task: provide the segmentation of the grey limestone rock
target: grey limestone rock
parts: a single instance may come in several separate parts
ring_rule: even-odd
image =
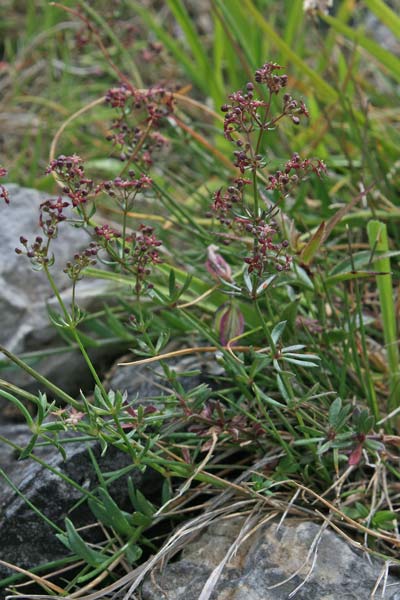
[[[351,547],[347,542],[332,530],[325,529],[320,536],[321,525],[313,522],[288,519],[279,528],[276,521],[260,528],[240,545],[226,565],[210,600],[287,600],[293,597],[297,600],[366,600],[372,597],[396,600],[400,599],[400,581],[389,575],[383,596],[381,584],[377,589],[376,596],[370,596],[385,564],[371,560]],[[189,544],[178,562],[170,563],[161,573],[156,571],[151,579],[146,579],[141,595],[144,600],[198,600],[204,585],[213,570],[220,563],[235,540],[244,521],[236,519],[224,521],[211,527],[194,542]],[[316,554],[309,551],[313,543],[317,549]]]
[[[57,306],[44,272],[34,271],[28,259],[15,253],[15,248],[20,246],[19,239],[22,234],[31,243],[41,232],[38,222],[40,203],[52,196],[44,193],[12,184],[7,184],[10,196],[10,204],[0,203],[0,217],[2,224],[2,234],[0,238],[0,343],[9,350],[17,354],[66,346],[55,327],[50,322],[47,309],[47,304],[54,310]],[[51,354],[34,364],[35,368],[48,378],[53,380],[68,393],[77,394],[81,388],[90,387],[93,382],[78,350],[61,354]],[[70,297],[70,279],[62,272],[66,262],[77,252],[88,246],[90,239],[84,230],[61,223],[55,244],[56,254],[56,265],[51,273],[67,304]],[[84,309],[98,302],[99,297],[107,297],[107,285],[92,281],[83,281],[78,284],[78,304]],[[31,377],[20,370],[2,368],[0,372],[0,377],[34,392],[39,388]],[[95,360],[105,353],[104,349],[94,354]]]
[[[12,184],[7,184],[11,200],[9,205],[1,204],[0,214],[3,225],[0,243],[0,320],[1,342],[13,351],[20,351],[28,345],[33,347],[36,340],[40,343],[46,343],[49,338],[49,324],[45,303],[53,296],[44,272],[33,271],[29,260],[16,254],[15,247],[20,246],[19,239],[22,234],[31,242],[41,231],[39,224],[39,207],[42,202],[51,197],[47,194]],[[83,231],[62,224],[56,241],[57,251],[57,264],[62,265],[76,252],[86,246],[89,240]],[[62,273],[62,268],[54,269],[54,280],[61,289],[68,287],[68,278]]]

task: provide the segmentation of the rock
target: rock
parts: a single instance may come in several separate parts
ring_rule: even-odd
[[[10,196],[10,204],[0,203],[0,218],[4,224],[0,241],[0,342],[11,351],[18,354],[40,350],[49,350],[66,345],[54,326],[50,322],[46,304],[57,310],[57,306],[44,272],[34,271],[28,258],[15,254],[15,248],[20,246],[19,239],[22,234],[31,242],[41,232],[38,224],[40,203],[51,196],[41,192],[11,184],[7,184]],[[33,364],[34,368],[53,381],[71,395],[77,395],[80,389],[93,389],[92,378],[79,351],[71,351],[66,353],[51,354]],[[66,262],[77,252],[88,246],[89,239],[85,231],[62,223],[55,243],[56,257],[56,264],[52,271],[55,282],[64,295],[67,303],[70,297],[70,279],[62,272]],[[77,285],[78,303],[83,309],[93,306],[101,296],[107,293],[107,284],[84,280]],[[39,387],[33,379],[20,369],[0,369],[0,377],[34,393]],[[112,360],[115,356],[115,349],[103,348],[92,353],[94,360],[100,360],[107,353]],[[0,408],[5,403],[0,400]]]
[[[42,233],[39,224],[39,204],[51,196],[34,190],[20,187],[13,184],[7,184],[10,196],[10,205],[2,205],[0,209],[2,222],[6,223],[0,242],[0,316],[0,329],[2,333],[2,343],[12,351],[18,352],[30,345],[30,349],[35,345],[33,340],[29,343],[29,338],[36,336],[41,343],[48,342],[48,318],[45,305],[52,295],[50,286],[44,273],[33,270],[28,258],[15,254],[15,248],[21,246],[19,239],[22,234],[29,242]],[[63,265],[73,254],[87,245],[88,241],[83,231],[61,223],[58,239],[54,242],[57,249],[57,265]],[[68,280],[62,271],[61,267],[52,270],[56,284],[62,289],[68,287]]]
[[[52,527],[42,520],[22,498],[12,490],[0,473],[0,559],[24,568],[29,568],[64,557],[69,551],[58,540]],[[18,454],[7,444],[0,441],[0,466],[13,483],[26,498],[49,519],[65,530],[64,519],[68,516],[76,527],[96,522],[96,520],[86,503],[79,504],[77,509],[70,511],[82,496],[81,491],[68,484],[56,474],[31,459],[17,460]],[[64,445],[67,455],[66,462],[53,446],[35,448],[35,454],[57,471],[67,476],[86,489],[91,490],[97,486],[98,480],[85,444],[72,442]],[[132,464],[131,457],[111,446],[101,458],[99,445],[94,442],[90,444],[103,474],[116,471]],[[145,495],[153,494],[159,487],[159,477],[149,469],[143,474],[135,467],[129,473],[135,486],[139,487]],[[0,429],[0,435],[23,447],[27,446],[31,436],[25,425],[2,425]],[[109,491],[119,506],[126,510],[133,510],[128,498],[126,476],[113,481]],[[14,573],[0,564],[0,579]]]
[[[321,527],[318,523],[286,519],[280,527],[274,522],[258,529],[238,547],[226,564],[210,600],[287,600],[293,596],[297,600],[363,600],[371,597],[371,593],[382,572],[384,565],[353,549],[345,540],[327,527],[319,538]],[[145,581],[142,591],[142,600],[195,600],[199,600],[202,589],[212,571],[223,559],[238,535],[244,523],[243,519],[221,521],[210,528],[196,541],[189,544],[184,550],[181,559],[168,565],[162,572],[154,571],[151,579]],[[382,596],[382,584],[376,592],[377,597],[387,600],[400,600],[400,581],[389,575],[385,592]],[[309,549],[313,546],[317,549],[315,563],[313,564],[315,554]],[[290,595],[299,587],[295,596]]]

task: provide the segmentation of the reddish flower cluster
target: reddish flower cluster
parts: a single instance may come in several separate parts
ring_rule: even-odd
[[[157,239],[154,233],[154,228],[141,224],[136,232],[127,236],[123,241],[121,233],[115,230],[108,225],[95,228],[95,232],[98,246],[102,247],[108,254],[112,260],[116,261],[121,264],[131,273],[133,273],[136,279],[135,288],[135,293],[141,293],[145,287],[148,289],[152,287],[149,283],[145,284],[145,281],[151,273],[150,265],[162,262],[158,250],[162,243]]]
[[[143,175],[137,179],[122,179],[121,177],[117,177],[113,180],[109,180],[104,182],[97,187],[97,190],[105,190],[111,197],[116,195],[120,191],[136,191],[148,188],[152,185],[152,180],[147,175]],[[129,171],[130,178],[135,176],[134,171]]]
[[[230,95],[228,103],[222,106],[221,110],[225,113],[224,122],[224,137],[235,144],[234,165],[242,174],[225,191],[220,189],[215,192],[212,205],[212,212],[221,223],[252,239],[252,253],[244,259],[248,273],[253,273],[260,279],[273,267],[280,272],[291,267],[291,259],[286,253],[286,249],[289,245],[287,241],[275,241],[278,232],[271,222],[272,210],[263,210],[259,205],[259,191],[254,189],[254,205],[245,202],[245,188],[249,185],[257,185],[255,176],[252,180],[243,178],[245,171],[251,171],[253,175],[263,169],[267,164],[265,157],[260,153],[262,136],[275,127],[281,119],[289,117],[295,125],[299,125],[301,116],[309,117],[309,113],[304,103],[296,100],[288,93],[283,94],[283,103],[281,113],[271,116],[271,98],[287,86],[288,76],[280,73],[282,67],[275,63],[267,62],[255,72],[255,81],[269,89],[269,100],[265,101],[255,97],[253,83],[247,83],[245,91],[240,90]],[[267,190],[277,190],[283,195],[287,190],[288,186],[299,182],[313,172],[320,178],[326,170],[324,163],[316,159],[302,159],[296,152],[282,169],[268,177]]]
[[[269,224],[263,219],[259,219],[256,225],[252,224],[248,219],[243,219],[243,224],[247,232],[249,232],[255,241],[252,254],[251,256],[245,258],[244,261],[248,266],[249,273],[256,272],[260,278],[270,263],[275,264],[276,271],[281,271],[290,269],[291,263],[291,258],[284,253],[289,244],[287,240],[280,242],[274,242],[273,238],[277,234],[277,230]]]
[[[173,95],[163,87],[159,86],[155,86],[144,91],[140,91],[136,90],[134,94],[135,102],[134,106],[136,109],[143,108],[147,110],[147,121],[152,123],[154,125],[159,125],[160,120],[168,116],[174,112],[174,104]]]
[[[52,266],[54,263],[54,257],[49,255],[50,241],[57,237],[59,224],[67,218],[62,211],[70,205],[66,200],[65,202],[61,196],[56,199],[50,199],[46,200],[40,204],[39,223],[44,236],[48,240],[44,240],[42,236],[37,236],[32,244],[28,247],[28,241],[25,237],[21,236],[20,241],[25,250],[16,247],[15,252],[18,254],[25,254],[32,262],[35,267],[40,268],[44,266]]]
[[[41,203],[40,208],[39,224],[42,229],[45,236],[49,238],[56,238],[58,231],[58,224],[67,218],[63,213],[64,208],[68,207],[70,203],[63,201],[62,197],[58,197],[56,200],[52,199],[47,200]]]
[[[189,431],[196,434],[201,437],[208,438],[215,434],[219,437],[224,436],[227,443],[233,443],[244,442],[250,439],[256,439],[261,433],[259,424],[250,420],[245,415],[239,414],[231,416],[224,405],[217,400],[209,400],[200,413],[192,412],[189,408],[187,412],[193,424],[189,426]],[[206,451],[210,448],[212,441],[210,439],[202,445],[202,451]]]
[[[6,204],[10,204],[9,194],[7,190],[4,186],[0,184],[0,197],[4,200]],[[4,177],[7,175],[8,171],[4,167],[0,167],[0,177]]]
[[[95,265],[97,261],[95,257],[97,256],[99,250],[99,246],[95,242],[91,242],[88,248],[79,253],[74,254],[74,261],[68,261],[64,269],[64,273],[66,273],[70,279],[74,281],[78,281],[82,276],[82,272],[89,266]]]
[[[260,245],[257,250],[251,256],[244,259],[245,263],[248,264],[248,269],[249,273],[256,272],[260,278],[265,273],[266,265],[271,264],[271,254],[267,255],[267,250],[276,252],[286,247],[284,243],[280,244],[273,244],[269,242],[263,245]],[[292,262],[291,256],[283,255],[283,262],[278,262],[278,256],[274,256],[275,267],[277,271],[290,270]]]
[[[16,248],[15,251],[18,254],[25,254],[32,262],[33,266],[39,269],[45,266],[48,267],[54,265],[54,257],[49,255],[49,247],[48,242],[44,241],[41,236],[37,236],[34,241],[29,247],[28,241],[25,237],[21,236],[20,238],[20,242],[24,249]]]
[[[264,157],[252,148],[251,135],[254,131],[258,131],[260,136],[265,132],[275,127],[276,123],[284,117],[290,117],[293,123],[297,125],[300,123],[300,116],[310,116],[303,102],[294,100],[290,94],[285,94],[283,98],[283,107],[281,113],[273,117],[269,115],[271,103],[254,97],[254,85],[250,81],[246,86],[246,92],[240,90],[229,95],[230,103],[224,104],[220,109],[225,113],[224,122],[224,135],[227,140],[235,143],[238,149],[234,151],[234,166],[238,168],[242,174],[247,170],[255,171],[264,167],[266,163]],[[287,84],[287,75],[275,75],[275,71],[283,68],[275,63],[267,63],[255,72],[255,78],[258,83],[267,85],[271,95],[276,94]],[[256,148],[260,147],[257,142]]]
[[[268,88],[270,92],[277,95],[282,88],[286,87],[288,79],[287,75],[278,75],[273,72],[283,69],[283,67],[275,63],[267,62],[263,66],[256,70],[255,75],[255,81],[260,84],[265,84]]]
[[[135,174],[133,171],[129,171],[129,175],[132,179],[122,179],[121,177],[117,177],[113,180],[106,181],[97,186],[96,190],[96,194],[103,190],[110,198],[115,198],[122,210],[126,211],[132,209],[136,197],[138,193],[151,187],[153,183],[151,178],[144,174],[137,178],[135,178]]]
[[[325,172],[326,174],[326,167],[322,160],[316,159],[301,159],[298,153],[294,153],[289,161],[285,165],[283,171],[279,170],[268,177],[269,183],[266,187],[267,190],[277,190],[284,192],[291,185],[296,184],[305,179],[309,173],[314,172],[320,179]]]
[[[104,241],[105,243],[116,240],[117,239],[121,237],[121,234],[112,228],[107,224],[104,225],[100,227],[95,227],[95,232],[97,237]]]
[[[124,83],[121,83],[118,87],[114,87],[109,89],[105,97],[105,102],[113,108],[123,108],[126,106],[128,99],[132,97],[133,94],[131,89]]]
[[[149,42],[146,48],[143,49],[140,53],[141,57],[143,61],[149,63],[153,63],[160,55],[163,49],[163,45],[159,42]]]
[[[138,232],[127,238],[127,242],[132,245],[125,249],[127,255],[125,259],[127,263],[131,265],[135,273],[136,277],[135,291],[138,295],[143,289],[145,280],[151,273],[150,265],[162,262],[157,249],[161,246],[161,242],[156,237],[154,233],[154,228],[141,224],[138,229]],[[152,284],[147,284],[146,287],[151,288]]]
[[[254,85],[250,81],[246,86],[246,92],[240,90],[228,96],[230,103],[222,105],[221,110],[225,113],[224,124],[224,135],[230,142],[235,142],[240,149],[234,152],[235,158],[235,164],[243,173],[245,169],[255,170],[263,166],[262,155],[254,154],[251,147],[249,135],[256,130],[263,132],[273,128],[278,121],[286,116],[290,116],[294,124],[299,125],[301,115],[310,116],[304,102],[294,100],[290,94],[284,94],[283,99],[283,106],[282,113],[274,117],[268,116],[271,106],[270,102],[254,98]],[[267,63],[255,72],[256,81],[267,86],[271,94],[277,94],[287,83],[287,75],[275,75],[274,71],[282,69],[280,65],[273,63]],[[235,134],[240,134],[244,139],[238,138]]]
[[[64,185],[63,191],[72,201],[72,205],[76,207],[87,202],[89,196],[93,189],[93,181],[85,176],[82,158],[76,155],[68,156],[60,155],[59,157],[51,161],[45,173],[54,172]]]
[[[77,155],[67,156],[61,155],[50,163],[46,172],[55,174],[64,185],[63,190],[73,201],[67,201],[61,196],[43,201],[40,206],[39,224],[43,232],[43,236],[38,236],[32,244],[28,246],[28,240],[23,237],[19,238],[23,248],[17,248],[15,252],[28,256],[37,268],[54,265],[54,257],[49,254],[50,242],[57,237],[59,224],[67,219],[64,210],[69,207],[76,210],[83,219],[79,224],[84,226],[93,239],[88,248],[75,254],[72,261],[67,262],[64,272],[74,281],[80,280],[83,270],[96,263],[100,251],[105,251],[113,262],[135,277],[135,289],[137,293],[152,286],[144,282],[151,273],[150,265],[161,262],[158,251],[161,242],[156,238],[153,228],[141,225],[136,233],[129,235],[122,234],[107,224],[95,227],[90,220],[96,209],[94,202],[88,216],[82,206],[89,196],[94,197],[103,192],[115,200],[126,215],[138,193],[141,193],[152,186],[152,179],[145,174],[137,176],[133,170],[129,170],[129,178],[116,177],[112,180],[103,182],[95,187],[92,180],[86,178],[82,159]]]
[[[149,167],[153,163],[152,154],[168,144],[167,139],[157,130],[165,119],[174,111],[173,95],[163,87],[155,87],[144,91],[128,88],[126,84],[121,84],[120,86],[109,90],[106,96],[106,101],[111,107],[119,109],[120,114],[113,122],[110,134],[106,137],[113,145],[119,149],[119,158],[124,161],[135,153],[135,163],[141,162]],[[134,110],[138,113],[137,123],[141,119],[140,125],[132,126],[128,123],[128,117]]]
[[[54,172],[61,178],[61,177],[69,180],[73,180],[84,176],[83,161],[78,155],[64,156],[66,155],[60,155],[55,159],[50,162],[48,167],[46,170],[47,174]]]
[[[248,134],[256,129],[256,127],[263,127],[263,118],[260,113],[260,108],[265,109],[269,109],[269,103],[262,100],[254,99],[253,85],[250,81],[246,87],[246,92],[240,90],[229,95],[228,97],[231,102],[228,104],[224,104],[221,108],[222,112],[226,113],[224,120],[224,136],[230,141],[234,141],[233,132],[244,132]]]
[[[213,202],[211,206],[212,212],[222,224],[230,226],[232,225],[233,214],[231,212],[234,205],[241,205],[243,202],[244,190],[244,186],[249,185],[253,182],[248,179],[240,177],[233,180],[233,185],[229,186],[224,193],[221,188],[214,193]]]
[[[309,113],[303,101],[298,102],[297,100],[293,99],[291,95],[286,93],[283,97],[283,115],[291,115],[292,121],[297,126],[300,122],[300,116],[302,115],[309,118]]]

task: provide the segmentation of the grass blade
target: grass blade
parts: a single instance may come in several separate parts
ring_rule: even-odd
[[[355,30],[341,22],[336,18],[326,15],[321,15],[321,18],[337,31],[364,49],[374,58],[384,66],[385,66],[391,76],[400,82],[400,60],[393,54],[374,41],[370,39],[359,31]]]
[[[400,381],[399,374],[399,356],[395,308],[393,296],[393,291],[390,260],[388,257],[382,257],[375,261],[375,267],[380,271],[386,273],[377,277],[377,282],[379,294],[382,318],[383,332],[387,352],[390,382],[390,395],[388,401],[388,412],[392,411],[396,406],[395,400]],[[372,251],[388,252],[389,248],[386,224],[376,220],[372,220],[367,224],[367,229],[369,241]]]
[[[312,82],[316,94],[326,101],[333,102],[337,101],[338,95],[335,89],[331,86],[300,58],[298,54],[290,48],[277,32],[273,28],[253,4],[252,0],[244,0],[244,4],[247,8],[248,12],[252,15],[257,25],[268,37],[283,54],[288,62],[296,66],[302,73],[306,77]]]
[[[381,0],[365,0],[366,5],[380,20],[387,28],[391,30],[394,35],[398,38],[400,38],[400,18],[386,3]]]

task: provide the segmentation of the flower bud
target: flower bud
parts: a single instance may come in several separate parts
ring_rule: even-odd
[[[219,336],[219,339],[222,345],[227,345],[230,340],[239,336],[244,332],[244,317],[237,305],[230,301],[228,301],[219,308],[216,314],[214,324]]]
[[[226,281],[232,281],[232,273],[230,265],[226,262],[224,258],[217,252],[218,246],[211,244],[207,249],[207,255],[208,257],[205,265],[208,272],[217,280],[222,279]]]

